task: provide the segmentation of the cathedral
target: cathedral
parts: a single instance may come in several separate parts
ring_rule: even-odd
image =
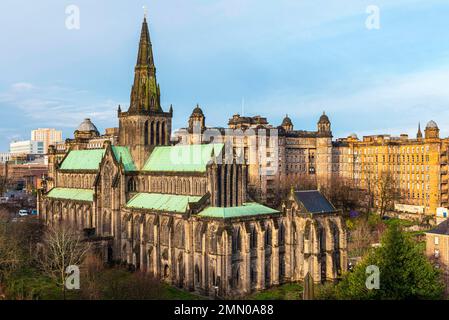
[[[145,17],[142,27],[129,106],[126,111],[117,108],[118,129],[109,129],[103,137],[89,119],[84,120],[74,133],[74,138],[66,141],[63,146],[50,146],[49,151],[49,174],[38,196],[39,218],[49,225],[64,223],[83,232],[95,244],[105,261],[125,263],[173,285],[204,295],[219,297],[238,297],[282,283],[300,281],[308,274],[317,282],[334,281],[347,269],[347,237],[341,213],[318,191],[291,191],[276,209],[257,203],[248,193],[248,164],[236,160],[236,154],[227,155],[224,143],[215,141],[185,144],[175,143],[171,136],[173,108],[163,111],[148,25]],[[198,107],[193,113],[200,118],[202,112]],[[327,139],[330,134],[321,134]]]

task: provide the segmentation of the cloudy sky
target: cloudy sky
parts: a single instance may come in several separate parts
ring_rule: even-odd
[[[100,130],[117,125],[116,113],[117,105],[128,106],[144,5],[148,6],[151,35],[164,108],[174,105],[173,126],[177,128],[184,126],[191,111],[198,102],[204,109],[207,125],[224,126],[233,113],[265,116],[275,125],[288,113],[297,129],[313,130],[324,109],[331,119],[334,136],[339,137],[355,132],[359,135],[381,133],[415,133],[419,120],[423,125],[432,118],[437,122],[444,137],[449,133],[449,0],[167,0],[92,1],[88,0],[1,0],[0,7],[0,151],[7,151],[9,142],[14,139],[29,139],[31,129],[39,127],[55,127],[63,130],[65,138],[70,137],[83,118],[90,117]],[[67,5],[78,5],[80,12],[80,30],[66,29]],[[367,7],[371,5],[378,6],[380,15],[380,29],[366,28]]]

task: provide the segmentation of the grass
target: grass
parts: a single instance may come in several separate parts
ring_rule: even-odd
[[[53,280],[47,277],[34,268],[24,268],[8,276],[6,288],[6,298],[12,300],[63,300],[63,293]],[[120,289],[127,289],[127,286],[133,286],[137,284],[133,278],[131,273],[123,269],[111,268],[103,271],[98,279],[97,285],[102,294],[102,299],[107,300],[122,299],[126,299]],[[200,300],[205,298],[189,292],[176,288],[164,283],[155,284],[158,288],[156,300]],[[86,299],[81,291],[73,290],[75,291],[66,291],[66,300],[73,300]],[[141,299],[155,299],[154,294],[146,297],[143,292]]]
[[[63,300],[63,294],[61,288],[57,286],[55,282],[51,279],[41,274],[36,270],[32,268],[25,268],[12,274],[8,282],[7,289],[7,296],[12,299],[23,300]],[[67,299],[76,299],[77,295],[74,291],[70,292],[67,292]]]
[[[398,222],[400,226],[404,227],[408,227],[419,224],[417,222],[410,220],[396,218],[392,218],[388,220],[386,220],[384,221],[386,225],[390,225],[391,223]]]
[[[160,300],[205,300],[206,298],[177,288],[169,285],[164,284],[164,290],[163,295]]]
[[[302,284],[298,283],[290,283],[275,287],[259,292],[253,294],[245,298],[247,299],[252,300],[302,300],[302,295],[303,289]]]

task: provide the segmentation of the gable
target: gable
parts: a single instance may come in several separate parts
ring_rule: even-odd
[[[206,172],[207,165],[212,159],[212,154],[219,155],[224,147],[224,144],[198,144],[194,145],[188,145],[168,146],[156,147],[151,154],[150,157],[144,166],[142,170],[152,172]]]
[[[105,149],[93,149],[91,150],[76,150],[70,151],[61,164],[59,169],[64,170],[99,170],[99,165],[102,160],[105,153]]]
[[[135,165],[128,147],[124,146],[112,146],[112,150],[115,158],[118,162],[122,161],[124,168],[125,172],[132,171],[136,171],[137,169]]]

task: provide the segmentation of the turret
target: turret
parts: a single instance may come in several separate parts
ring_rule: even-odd
[[[428,123],[425,130],[425,138],[428,139],[438,139],[439,137],[439,129],[435,121],[432,120],[428,122]]]
[[[330,136],[332,135],[331,130],[331,124],[329,119],[327,115],[326,115],[324,111],[320,118],[317,125],[318,127],[318,134],[322,136]]]

